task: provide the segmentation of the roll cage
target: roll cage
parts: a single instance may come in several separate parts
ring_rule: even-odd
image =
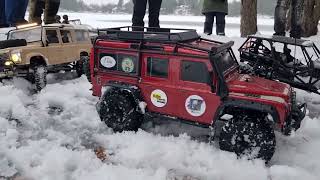
[[[317,46],[311,41],[279,36],[260,36],[255,35],[247,37],[247,39],[239,49],[240,55],[240,61],[248,63],[252,68],[250,71],[255,74],[270,79],[275,79],[289,84],[293,87],[319,94],[319,87],[317,85],[320,80],[320,52]],[[275,46],[275,44],[279,44],[283,45],[283,51],[278,51]],[[296,52],[299,49],[302,53],[302,58],[296,58]],[[288,46],[295,47],[289,50]],[[290,51],[295,54],[291,56]],[[314,55],[310,55],[311,52]]]

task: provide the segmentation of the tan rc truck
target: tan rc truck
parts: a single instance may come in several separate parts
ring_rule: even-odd
[[[61,71],[70,71],[75,70],[78,76],[82,76],[83,62],[87,61],[89,57],[89,53],[92,46],[89,29],[86,25],[60,24],[51,24],[42,26],[34,24],[28,24],[17,28],[8,32],[7,40],[3,41],[0,41],[0,79],[14,77],[23,77],[25,78],[35,85],[36,90],[39,91],[46,86],[46,77],[47,73],[55,73]]]

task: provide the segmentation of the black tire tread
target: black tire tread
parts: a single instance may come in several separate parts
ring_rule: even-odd
[[[240,120],[232,119],[228,122],[226,124],[222,129],[219,142],[220,148],[222,150],[236,153],[238,157],[244,156],[247,151],[248,153],[248,149],[247,149],[240,145],[245,137],[245,135],[250,135],[246,137],[251,141],[249,142],[256,142],[249,145],[249,153],[256,148],[258,148],[258,153],[249,155],[249,159],[253,159],[260,158],[266,161],[270,161],[275,151],[276,142],[275,139],[275,134],[273,129],[270,125],[266,124],[268,123],[258,122],[248,118]],[[236,141],[236,139],[240,139],[240,141]]]
[[[135,104],[132,100],[129,95],[116,91],[111,90],[111,91],[105,93],[100,104],[100,108],[99,113],[101,120],[106,123],[107,126],[113,129],[113,130],[117,132],[128,131],[137,131],[138,129],[141,125],[141,114],[136,111],[137,108]]]

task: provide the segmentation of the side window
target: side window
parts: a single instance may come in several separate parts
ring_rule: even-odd
[[[167,78],[168,78],[168,74],[169,60],[167,59],[162,59],[149,57],[147,60],[147,75],[152,77]]]
[[[68,43],[72,42],[71,38],[71,34],[70,31],[66,30],[60,30],[61,35],[62,39],[63,44],[64,43]]]
[[[181,80],[186,81],[196,82],[201,83],[210,83],[210,74],[207,67],[205,63],[201,62],[197,62],[184,60],[181,63]]]
[[[83,30],[75,30],[75,33],[77,41],[81,42],[82,41],[87,41],[89,37],[88,32],[87,32]]]
[[[57,31],[55,30],[46,30],[46,36],[48,43],[48,44],[59,43],[59,39],[57,33]]]
[[[137,74],[138,70],[138,59],[136,56],[121,54],[117,54],[101,53],[100,56],[100,67],[112,71],[116,71],[125,73],[130,74]]]

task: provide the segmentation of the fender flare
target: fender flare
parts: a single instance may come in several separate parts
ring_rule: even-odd
[[[49,65],[49,61],[43,54],[39,53],[29,53],[26,57],[26,62],[24,63],[29,64],[31,63],[31,59],[34,57],[41,57],[44,61],[46,64],[47,65]]]
[[[259,103],[250,101],[234,99],[228,99],[224,101],[223,101],[216,112],[212,125],[214,126],[215,124],[224,113],[224,111],[228,108],[235,108],[251,110],[263,112],[267,113],[271,115],[273,119],[271,122],[273,122],[273,124],[279,123],[280,122],[280,118],[276,108],[272,107],[274,106]]]
[[[137,111],[143,114],[145,113],[145,107],[141,106],[141,103],[144,103],[143,98],[141,95],[141,91],[140,90],[137,86],[130,84],[115,81],[111,81],[108,83],[103,87],[102,88],[102,94],[101,98],[102,100],[105,95],[105,94],[113,90],[123,92],[121,93],[126,93],[130,95],[137,107]],[[146,106],[146,105],[147,104],[143,105]]]

